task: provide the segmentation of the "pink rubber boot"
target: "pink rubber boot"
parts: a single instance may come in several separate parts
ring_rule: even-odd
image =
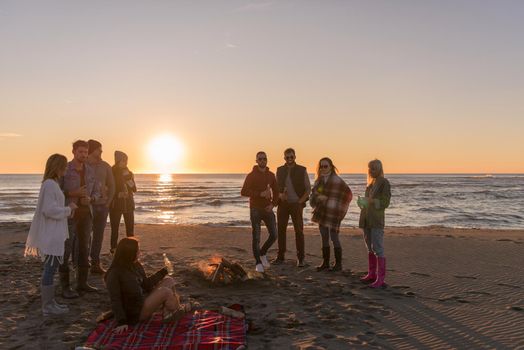
[[[371,282],[376,280],[377,276],[377,259],[376,255],[372,252],[368,252],[368,274],[360,278],[361,281],[366,282]]]
[[[370,287],[373,288],[378,288],[383,287],[387,284],[385,284],[386,266],[386,261],[385,257],[378,257],[378,268],[377,277],[376,281],[371,284]]]

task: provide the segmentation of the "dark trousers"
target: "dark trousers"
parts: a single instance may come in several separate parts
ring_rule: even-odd
[[[100,263],[100,254],[102,246],[104,235],[104,231],[106,226],[109,209],[106,205],[93,205],[93,224],[92,222],[93,230],[92,239],[90,252],[90,256],[92,264],[97,265]]]
[[[284,259],[286,250],[286,234],[289,218],[291,217],[295,233],[296,248],[297,252],[297,257],[299,260],[303,260],[305,256],[305,246],[303,230],[303,205],[299,203],[289,203],[283,200],[279,205],[277,210],[278,232],[278,259]]]
[[[80,218],[68,219],[69,238],[64,243],[64,254],[63,263],[59,266],[59,271],[64,272],[69,272],[69,260],[75,247],[77,248],[77,252],[75,262],[75,264],[79,267],[89,268],[89,247],[92,224],[92,217],[90,213]]]
[[[322,248],[330,248],[329,241],[330,237],[333,244],[334,248],[341,248],[341,246],[339,238],[339,231],[322,225],[319,225],[319,230],[321,235],[322,241]]]
[[[251,208],[250,211],[250,218],[252,226],[252,247],[254,256],[257,264],[261,264],[260,256],[266,255],[268,250],[275,241],[276,241],[277,237],[276,220],[273,211],[266,211],[265,209]],[[267,229],[269,234],[268,238],[260,249],[261,231],[261,222],[263,221]]]
[[[111,232],[111,248],[112,250],[116,249],[117,243],[118,243],[119,229],[121,218],[123,215],[126,231],[126,236],[129,237],[134,236],[134,211],[130,211],[123,213],[118,210],[111,210],[109,216],[110,216]]]

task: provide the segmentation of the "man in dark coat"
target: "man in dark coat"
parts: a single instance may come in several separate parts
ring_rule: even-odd
[[[307,170],[304,166],[296,164],[296,155],[294,149],[289,148],[284,151],[285,164],[277,168],[277,180],[279,191],[279,203],[277,211],[278,231],[278,256],[274,261],[275,265],[284,262],[286,249],[286,234],[289,217],[291,217],[295,233],[295,237],[297,254],[297,267],[304,267],[305,250],[305,246],[303,230],[303,210],[309,197],[311,186]]]

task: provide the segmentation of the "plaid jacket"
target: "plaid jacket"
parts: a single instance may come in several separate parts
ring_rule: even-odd
[[[345,216],[352,198],[352,192],[348,185],[336,174],[332,173],[325,184],[321,178],[315,181],[311,195],[310,202],[313,208],[313,212],[312,221],[337,231],[339,230],[341,222]],[[321,194],[326,196],[329,198],[324,202],[320,202],[317,197]]]

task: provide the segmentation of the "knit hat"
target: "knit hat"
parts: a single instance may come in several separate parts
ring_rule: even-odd
[[[114,152],[115,164],[119,164],[118,163],[123,160],[127,160],[128,158],[127,154],[123,153],[125,152],[119,151],[118,150]]]
[[[91,139],[87,141],[88,145],[88,154],[90,154],[94,152],[96,150],[102,147],[102,144],[95,140]]]

